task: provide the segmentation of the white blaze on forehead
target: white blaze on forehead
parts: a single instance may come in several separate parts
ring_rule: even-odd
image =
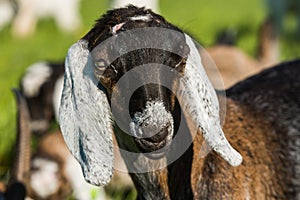
[[[44,62],[40,62],[32,65],[28,68],[22,80],[22,82],[24,93],[26,97],[33,97],[38,95],[41,87],[48,79],[51,75],[52,74],[52,70],[50,66],[46,63]]]
[[[159,12],[159,4],[158,0],[113,0],[111,6],[114,8],[118,8],[128,6],[128,4],[131,4],[138,7],[144,7],[148,9],[150,9],[156,12]]]
[[[147,135],[147,137],[150,137],[156,134],[163,128],[169,126],[173,126],[173,118],[170,112],[167,111],[162,101],[148,101],[145,108],[142,112],[135,113],[132,121],[130,124],[131,133],[136,137],[142,137],[146,130],[149,134],[150,131],[152,135]]]
[[[190,49],[190,53],[187,60],[184,75],[179,82],[179,88],[178,86],[177,96],[180,102],[182,108],[187,118],[191,121],[194,126],[189,128],[192,130],[200,128],[205,140],[210,147],[224,158],[228,162],[232,165],[235,166],[239,165],[242,161],[241,155],[235,150],[231,146],[226,139],[220,125],[219,109],[219,105],[216,93],[214,89],[209,81],[202,65],[200,56],[191,38],[185,34],[186,42]]]
[[[127,18],[133,21],[143,21],[148,22],[152,20],[152,16],[149,14],[145,14],[147,15],[139,15]]]

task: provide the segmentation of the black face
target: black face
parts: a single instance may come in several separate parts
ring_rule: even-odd
[[[189,49],[186,44],[184,34],[176,27],[166,22],[164,18],[150,11],[130,6],[131,7],[110,11],[100,19],[92,30],[83,38],[89,41],[89,47],[93,57],[95,66],[95,73],[100,83],[106,90],[110,102],[112,93],[117,92],[121,98],[131,93],[129,104],[130,121],[123,120],[130,129],[138,148],[143,152],[150,152],[158,150],[165,146],[169,145],[180,120],[180,109],[179,104],[175,96],[171,91],[176,85],[176,80],[172,77],[166,77],[160,66],[167,66],[177,71],[179,74],[184,72],[185,63]],[[164,28],[172,30],[166,35],[162,36],[160,32],[154,32],[150,35],[144,32],[142,40],[137,40],[135,35],[131,35],[132,32],[126,31],[144,27],[155,27]],[[117,107],[119,118],[127,118],[123,114],[128,110],[117,104],[113,107]],[[109,37],[112,37],[112,42],[100,48],[95,47]],[[130,51],[129,46],[134,42],[145,48]],[[163,49],[175,49],[180,52],[180,56],[171,52]],[[164,48],[160,49],[149,48],[155,43]],[[110,55],[121,55],[114,59]],[[145,83],[140,86],[136,88],[137,83]],[[123,33],[122,39],[116,34]],[[144,66],[141,70],[137,70],[140,66]],[[170,85],[170,88],[165,87],[164,84]],[[142,16],[138,19],[131,17]],[[134,71],[131,76],[127,73]],[[118,84],[122,78],[122,85]],[[134,92],[131,88],[135,88]]]

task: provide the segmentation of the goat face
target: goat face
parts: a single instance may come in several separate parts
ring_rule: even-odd
[[[88,182],[98,185],[105,184],[109,181],[112,174],[113,157],[112,148],[112,133],[114,124],[118,142],[128,143],[126,150],[145,153],[155,152],[147,156],[151,158],[159,158],[164,155],[176,136],[180,126],[181,111],[191,123],[190,131],[201,131],[207,143],[226,160],[233,165],[239,165],[242,157],[229,145],[221,129],[219,119],[219,109],[216,94],[206,76],[201,64],[201,59],[191,38],[160,16],[148,10],[130,6],[110,11],[100,19],[91,31],[70,48],[66,60],[66,69],[64,86],[60,110],[60,124],[67,146],[80,163],[85,177]],[[118,135],[126,133],[131,136],[123,142]]]
[[[119,127],[125,132],[132,135],[137,146],[135,151],[139,151],[152,158],[158,158],[167,152],[159,150],[169,145],[178,127],[176,121],[180,121],[180,108],[177,99],[171,90],[174,85],[175,88],[175,81],[174,77],[166,77],[160,68],[163,66],[168,66],[179,74],[182,73],[189,48],[185,43],[185,38],[183,33],[169,34],[169,40],[156,39],[157,44],[172,45],[173,48],[181,49],[180,56],[160,49],[139,49],[131,51],[130,46],[132,38],[136,38],[136,45],[144,47],[153,42],[153,38],[159,38],[159,31],[153,32],[150,38],[147,37],[149,30],[142,30],[136,31],[127,31],[120,35],[116,38],[112,38],[112,42],[99,48],[94,49],[92,54],[94,59],[96,75],[101,85],[105,87],[108,99],[110,103],[113,113],[113,117]],[[120,49],[124,51],[124,49],[129,52],[117,58],[108,66],[102,72],[103,58],[98,55],[103,55],[103,51],[109,51],[113,54],[120,54]],[[129,21],[124,27],[124,31],[127,25],[138,26],[146,22],[135,22]],[[128,103],[127,105],[119,101],[125,98]],[[142,40],[139,40],[137,34],[144,35]],[[167,81],[161,79],[169,79],[167,84],[162,83]],[[170,41],[179,41],[172,43]],[[100,57],[100,62],[98,61],[98,57]]]

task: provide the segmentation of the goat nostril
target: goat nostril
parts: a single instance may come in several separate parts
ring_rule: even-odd
[[[150,137],[144,138],[144,140],[155,143],[158,143],[164,140],[165,140],[168,135],[168,126],[167,126],[163,128],[158,132],[158,133]]]

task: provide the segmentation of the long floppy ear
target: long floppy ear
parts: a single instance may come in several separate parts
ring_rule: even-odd
[[[205,140],[209,146],[234,167],[242,163],[242,156],[234,149],[231,146],[225,137],[220,124],[219,109],[219,105],[215,90],[214,89],[209,81],[207,76],[201,63],[201,59],[197,50],[191,38],[186,34],[186,42],[190,49],[190,53],[187,60],[183,77],[181,78],[178,89],[178,95],[180,103],[187,118],[191,121],[192,127],[190,127],[191,130],[200,129],[203,134]]]
[[[106,184],[110,181],[113,171],[113,156],[112,133],[111,110],[105,93],[97,87],[98,82],[94,75],[94,69],[88,46],[88,42],[84,40],[80,40],[70,47],[65,63],[65,75],[59,115],[60,119],[60,126],[66,143],[70,151],[79,162],[82,168],[83,174],[87,182],[96,185],[102,185]]]

